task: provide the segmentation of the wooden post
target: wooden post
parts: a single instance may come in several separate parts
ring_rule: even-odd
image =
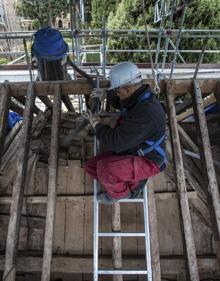
[[[55,212],[56,196],[57,180],[57,176],[58,168],[57,170],[58,152],[59,130],[60,117],[61,113],[61,95],[60,86],[58,85],[55,93],[53,105],[52,125],[51,136],[50,154],[49,163],[49,172],[48,193],[46,223],[45,232],[44,245],[44,249],[42,270],[41,281],[49,281],[50,279],[51,268],[52,252],[53,240],[54,224]]]
[[[20,120],[21,121],[17,122],[7,135],[5,139],[4,147],[3,152],[4,154],[5,152],[13,141],[20,130],[22,126],[22,121]]]
[[[15,281],[16,273],[16,267],[15,262],[17,246],[21,213],[24,192],[26,175],[28,156],[33,116],[33,111],[35,100],[35,94],[33,88],[33,84],[29,83],[28,87],[27,96],[22,129],[22,136],[20,139],[20,146],[18,150],[17,169],[17,176],[15,182],[13,186],[12,197],[12,202],[10,212],[10,216],[8,230],[7,240],[6,245],[5,268],[3,275],[3,280],[11,281]]]
[[[10,103],[10,109],[20,115],[23,116],[24,112],[24,109],[19,105],[12,101]]]
[[[51,101],[48,97],[49,96],[42,96],[38,98],[45,104],[47,108],[52,108],[53,105]]]
[[[186,185],[182,155],[178,129],[177,124],[176,114],[174,102],[174,97],[172,94],[172,86],[168,84],[166,97],[167,99],[167,108],[169,116],[170,134],[171,132],[172,150],[175,169],[175,173],[177,185],[177,189],[178,201],[180,212],[180,219],[182,227],[183,241],[183,247],[185,252],[186,264],[186,272],[188,276],[188,280],[195,281],[199,281],[198,267],[197,262],[195,246],[193,235],[192,225],[191,220],[187,194]]]
[[[121,241],[121,237],[114,237],[113,238],[112,256],[113,258],[113,268],[116,269],[121,269],[122,267],[122,256]],[[121,231],[121,227],[120,208],[120,203],[114,203],[112,207],[112,231],[115,232],[119,232]],[[113,275],[113,281],[121,281],[123,280],[123,276],[121,275]]]
[[[150,241],[152,264],[152,269],[153,281],[161,281],[161,275],[160,262],[159,243],[159,239],[157,225],[156,205],[155,202],[155,196],[153,188],[153,183],[152,185],[151,180],[149,180],[147,185],[148,189],[148,203],[149,215],[150,235]]]
[[[1,157],[3,153],[4,148],[5,136],[6,136],[7,124],[9,110],[10,100],[9,88],[7,84],[8,83],[1,85],[0,98],[0,160],[1,162]]]
[[[15,99],[19,102],[24,105],[26,104],[26,98],[23,96],[18,96],[20,97],[15,97]],[[35,104],[34,107],[33,112],[36,114],[40,113],[41,111]]]
[[[193,86],[194,92],[192,96],[193,99],[194,111],[196,119],[197,128],[201,138],[200,153],[202,157],[203,166],[205,174],[207,178],[206,184],[207,188],[207,195],[209,206],[210,214],[212,225],[216,249],[217,257],[220,265],[220,200],[218,186],[216,176],[211,149],[209,136],[206,119],[204,111],[202,95],[201,90],[199,84],[197,80],[193,80]]]
[[[75,110],[69,96],[64,96],[63,94],[62,98],[62,102],[63,101],[68,111],[76,112],[75,111]]]

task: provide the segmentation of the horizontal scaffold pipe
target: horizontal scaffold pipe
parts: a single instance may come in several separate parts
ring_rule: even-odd
[[[184,37],[188,37],[192,36],[194,38],[195,36],[199,38],[207,37],[218,38],[220,37],[220,30],[215,29],[211,30],[203,29],[184,29],[186,30],[182,30],[182,36]],[[74,35],[75,36],[94,36],[103,37],[103,29],[86,29],[84,30],[72,30],[74,31],[68,30],[60,30],[63,36],[66,37],[70,38]],[[146,30],[142,29],[107,29],[106,28],[105,33],[109,38],[109,36],[134,35],[140,35],[144,36]],[[14,32],[0,32],[0,39],[20,39],[27,38],[25,39],[31,38],[36,31],[18,31]],[[178,32],[177,28],[170,30],[164,30],[164,36],[163,34],[164,37],[167,31],[168,31],[169,37],[176,37]],[[149,32],[150,37],[157,37],[159,33],[159,29],[150,29]]]
[[[106,52],[109,53],[149,53],[149,50],[145,49],[147,50],[140,49],[130,50],[110,49],[106,49]],[[25,54],[24,53],[23,51],[14,51],[8,52],[10,51],[3,51],[5,52],[0,52],[0,56],[4,56],[15,55],[21,56]],[[201,52],[201,50],[186,50],[182,49],[184,50],[178,50],[179,53],[191,53],[200,54]],[[78,50],[78,52],[83,53],[90,53],[94,54],[102,52],[99,50],[86,50],[80,49],[82,50]],[[220,52],[220,50],[206,50],[205,53],[214,54],[219,54]],[[167,50],[167,53],[175,53],[175,50]],[[151,50],[152,53],[156,53],[157,50]],[[161,48],[160,53],[164,53],[164,50],[162,49]],[[70,52],[67,54],[71,54]]]
[[[92,89],[90,83],[83,79],[67,81],[40,81],[34,82],[34,89],[37,96],[53,95],[56,88],[57,84],[61,84],[62,95],[89,95]],[[164,93],[166,88],[166,83],[171,83],[173,88],[172,95],[177,96],[183,95],[192,91],[192,79],[182,79],[176,80],[161,80],[160,85],[161,92]],[[209,94],[215,92],[219,79],[198,79],[201,90],[203,94]],[[11,95],[15,97],[22,96],[26,95],[28,84],[30,82],[15,82],[13,83],[9,83],[9,87]],[[109,81],[103,80],[99,82],[101,88],[108,88],[109,84]],[[144,79],[144,82],[148,84],[153,88],[154,86],[154,79]]]

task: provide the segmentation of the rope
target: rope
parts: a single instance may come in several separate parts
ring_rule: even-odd
[[[181,21],[178,33],[176,45],[176,49],[174,54],[173,61],[171,69],[170,78],[171,79],[172,77],[176,62],[177,56],[177,55],[179,48],[181,37],[183,25],[185,19],[187,4],[185,0],[184,3],[183,12],[181,17]]]
[[[158,71],[158,67],[159,63],[158,62],[161,46],[161,39],[163,32],[164,28],[165,14],[165,0],[162,0],[162,11],[161,20],[159,32],[157,47],[156,52],[155,62],[156,68],[157,73]]]
[[[148,47],[150,59],[151,68],[152,70],[152,74],[154,81],[155,85],[154,88],[154,92],[157,94],[161,93],[160,92],[160,88],[158,82],[157,77],[155,73],[154,65],[152,55],[151,49],[150,40],[147,24],[146,18],[146,14],[145,12],[146,8],[144,0],[142,1],[143,7],[143,13],[144,23],[145,31]]]

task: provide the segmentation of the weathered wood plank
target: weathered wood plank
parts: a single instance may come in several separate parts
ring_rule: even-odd
[[[194,112],[196,116],[198,132],[199,132],[201,138],[200,153],[202,156],[203,168],[205,172],[207,179],[206,183],[207,189],[207,195],[209,204],[210,212],[210,217],[212,221],[212,225],[215,243],[217,248],[217,254],[220,265],[220,201],[219,192],[216,175],[213,160],[207,124],[205,115],[203,102],[201,90],[199,84],[198,80],[193,80],[194,93],[192,96],[194,108]]]
[[[15,277],[16,273],[15,263],[17,244],[19,232],[19,226],[24,192],[26,175],[28,155],[30,142],[31,131],[33,116],[33,111],[35,99],[35,94],[32,83],[28,83],[27,99],[27,103],[25,108],[23,125],[22,130],[22,136],[23,136],[20,140],[20,144],[18,152],[17,169],[17,176],[13,188],[11,209],[10,210],[10,216],[6,246],[6,250],[5,267],[3,276],[8,278],[8,281],[15,281]]]
[[[159,246],[159,239],[157,225],[157,217],[155,199],[155,195],[153,187],[153,185],[150,179],[149,180],[147,184],[148,190],[147,189],[148,195],[148,203],[149,215],[150,235],[150,244],[151,252],[152,268],[152,272],[153,280],[156,281],[161,281],[160,257]]]
[[[173,94],[175,90],[172,85],[168,84],[166,97],[167,101],[167,106],[169,118],[169,122],[171,135],[173,159],[174,160],[176,181],[177,183],[177,188],[178,200],[180,211],[180,216],[182,228],[184,247],[186,262],[188,279],[193,281],[197,280],[199,281],[198,268],[196,256],[195,244],[194,240],[191,220],[187,193],[186,188],[186,184],[184,172],[183,160],[181,150],[181,148],[177,123]]]
[[[60,166],[58,167],[58,171],[57,188],[57,195],[65,195],[67,192],[67,185],[68,168],[69,170],[68,166]]]
[[[64,248],[66,253],[67,251],[69,254],[82,255],[83,253],[83,242],[84,238],[83,235],[84,215],[84,202],[77,203],[71,202],[66,202],[66,216],[65,221],[66,219],[65,228],[65,243]]]
[[[19,97],[15,97],[16,100],[25,106],[26,102],[26,97],[22,96],[17,96]],[[40,113],[42,111],[35,105],[34,104],[33,112],[36,114]]]
[[[54,257],[52,263],[52,272],[69,273],[93,273],[93,257]],[[161,266],[162,276],[170,276],[174,275],[175,277],[180,274],[184,274],[185,268],[184,261],[183,257],[176,258],[174,257],[161,257]],[[42,261],[42,257],[24,256],[17,258],[17,267],[18,271],[23,272],[41,272]],[[216,274],[220,274],[218,267],[218,263],[215,258],[205,257],[198,258],[198,263],[200,274]],[[127,257],[123,259],[124,267],[130,269],[132,268],[141,269],[145,268],[146,264],[145,258],[141,258],[137,256],[133,255]],[[100,258],[100,269],[110,268],[112,264],[112,259],[110,255],[105,258]],[[2,255],[0,258],[0,271],[2,271],[4,267],[4,258]]]
[[[90,94],[92,88],[89,82],[84,79],[79,80],[65,81],[48,81],[34,82],[36,94],[37,96],[54,95],[54,91],[57,84],[61,84],[62,94],[65,95],[78,95],[82,94],[86,95]],[[181,80],[170,80],[173,86],[173,92],[175,96],[179,96],[191,92],[191,86],[192,79],[183,79]],[[219,79],[201,79],[199,81],[201,89],[203,94],[207,94],[215,92],[216,86]],[[23,96],[26,94],[27,86],[27,82],[18,82],[14,83],[9,83],[10,87],[11,95],[16,97],[17,96]],[[162,80],[160,84],[161,91],[163,94],[166,90],[166,81]],[[106,79],[105,81],[100,81],[100,88],[108,88],[109,83]],[[153,87],[155,81],[151,79],[146,79],[143,81]]]
[[[63,202],[84,203],[86,204],[93,203],[93,195],[73,195],[67,194],[69,195],[61,195],[57,196],[57,202]],[[175,199],[177,198],[176,193],[177,192],[165,192],[161,193],[155,193],[155,198],[156,202],[167,200],[174,198]],[[28,198],[26,199],[28,204],[46,204],[47,202],[47,196],[25,196]],[[12,200],[10,196],[1,196],[0,199],[0,204],[11,204]],[[187,192],[188,198],[196,199],[197,197],[197,192],[195,191],[189,191]],[[42,173],[41,170],[37,173]],[[44,182],[47,180],[45,179],[42,181]],[[39,168],[37,170],[41,169],[43,168]],[[46,183],[43,184],[46,185]]]
[[[122,254],[121,237],[113,237],[112,242],[112,249],[113,267],[115,269],[121,269],[122,267]],[[112,231],[115,232],[120,232],[121,230],[121,220],[120,207],[120,203],[114,203],[112,207]],[[113,277],[113,281],[122,281],[123,279],[123,275],[114,275]]]
[[[66,213],[66,206],[65,201],[61,202],[56,202],[55,220],[54,225],[54,233],[53,250],[56,254],[60,254],[64,251],[65,247],[65,231],[66,217],[65,219]]]
[[[21,116],[23,116],[24,112],[24,109],[20,106],[14,102],[12,100],[10,103],[10,109],[15,112]]]
[[[188,117],[192,115],[193,115],[193,109],[191,106],[191,108],[184,112],[178,115],[177,116],[177,120],[178,122],[182,121]],[[210,105],[215,103],[216,102],[216,98],[215,98],[214,94],[212,94],[205,100],[204,101],[204,107],[206,107]]]
[[[73,194],[77,195],[81,194],[81,196],[84,192],[84,185],[83,187],[84,181],[84,170],[81,165],[81,161],[79,160],[70,160],[72,161],[68,161],[68,166],[67,185],[67,193],[69,194]]]
[[[2,85],[1,84],[0,95],[0,160],[1,162],[1,157],[3,153],[4,147],[5,138],[6,134],[8,117],[10,101],[11,97],[10,96],[9,87],[7,83]]]
[[[185,131],[182,127],[183,126],[178,125],[178,130],[180,134],[185,140],[192,150],[197,153],[199,152],[199,148],[198,147],[190,137]]]
[[[138,222],[137,221],[137,208],[142,208],[142,206],[138,203],[124,203],[122,204],[121,205],[121,224],[122,232],[136,232]],[[129,255],[134,254],[135,256],[138,252],[138,239],[142,239],[140,238],[134,237],[131,237],[127,238],[122,238],[122,254],[125,255]],[[143,221],[140,223],[143,224]]]
[[[44,249],[42,270],[41,281],[50,281],[51,266],[52,254],[53,238],[54,228],[55,210],[56,200],[57,176],[58,150],[59,134],[59,130],[61,110],[61,93],[59,85],[55,90],[55,94],[53,104],[52,126],[51,135],[50,157],[49,160],[49,171],[48,192],[47,209],[46,222],[44,244]]]
[[[65,196],[67,192],[67,178],[68,166],[58,166],[58,170],[57,189],[56,208],[55,215],[54,236],[53,251],[57,254],[64,252],[65,248],[65,240],[66,220],[66,201],[64,200],[62,201],[58,200],[58,194],[61,194]]]
[[[84,243],[83,241],[84,247],[84,255],[93,255],[93,218],[94,220],[93,211],[93,195],[90,194],[93,194],[93,181],[91,177],[87,174],[85,172],[85,198],[91,198],[87,201],[85,201],[85,208],[84,213],[85,211],[84,226]]]
[[[5,139],[4,148],[3,152],[4,151],[5,152],[13,141],[19,131],[20,131],[21,127],[22,121],[18,121],[20,122],[17,122],[7,135]]]
[[[67,96],[63,96],[62,98],[63,102],[65,105],[67,109],[68,110],[74,112],[75,112],[75,110],[71,101],[69,97]]]

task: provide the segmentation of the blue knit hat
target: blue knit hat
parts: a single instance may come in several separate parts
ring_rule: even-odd
[[[32,55],[38,58],[39,59],[44,59],[48,61],[52,61],[57,60],[62,58],[66,55],[69,50],[68,46],[65,41],[64,41],[61,33],[57,30],[50,27],[46,27],[41,29],[35,33],[34,38],[34,42],[32,46]]]

